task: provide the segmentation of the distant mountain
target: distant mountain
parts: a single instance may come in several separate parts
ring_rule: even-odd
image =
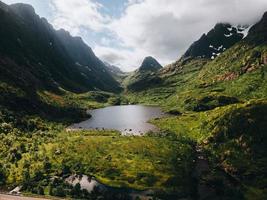
[[[183,56],[184,59],[189,57],[192,58],[200,57],[201,58],[213,59],[215,58],[229,48],[244,38],[247,34],[249,26],[233,26],[229,24],[218,23],[211,31],[210,30],[207,34],[203,34],[199,40],[193,43],[185,53]]]
[[[0,65],[0,80],[13,85],[33,92],[37,90],[51,90],[56,91],[60,88],[75,92],[85,92],[89,90],[101,90],[114,92],[120,90],[119,84],[114,79],[105,69],[105,65],[97,58],[89,47],[83,42],[81,38],[73,37],[64,30],[56,31],[44,18],[40,18],[35,12],[32,6],[25,4],[15,4],[8,6],[0,1]]]
[[[124,72],[118,67],[114,65],[112,65],[106,62],[104,62],[106,69],[113,75],[117,76],[118,74],[118,76],[123,75],[125,75],[125,72]]]
[[[104,62],[106,70],[111,74],[114,79],[120,83],[124,82],[123,81],[129,74],[128,72],[124,72],[118,67],[114,65],[112,65],[106,62]]]
[[[163,68],[158,62],[155,58],[151,57],[146,57],[143,61],[139,69],[138,69],[125,79],[124,84],[125,86],[126,84],[127,89],[133,91],[138,91],[146,89],[149,85],[149,87],[153,87],[160,83],[161,83],[161,79],[155,75],[159,72],[159,70]]]
[[[139,69],[139,71],[156,71],[162,68],[162,67],[156,59],[150,56],[148,57],[147,57],[143,60],[142,64]]]

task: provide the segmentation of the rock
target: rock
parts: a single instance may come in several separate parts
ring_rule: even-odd
[[[61,153],[60,149],[57,149],[55,152],[56,155],[60,155]]]
[[[19,195],[22,193],[20,191],[22,187],[21,186],[17,186],[17,187],[13,189],[13,190],[8,193],[11,195]]]

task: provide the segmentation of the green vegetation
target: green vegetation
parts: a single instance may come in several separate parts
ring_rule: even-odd
[[[266,149],[267,140],[266,136],[267,114],[267,101],[262,100],[252,101],[242,104],[237,104],[214,109],[210,111],[189,113],[176,117],[170,117],[151,121],[165,131],[171,131],[179,135],[179,137],[189,138],[199,143],[206,152],[209,157],[210,165],[212,166],[212,170],[209,174],[202,177],[206,183],[213,186],[217,193],[229,198],[236,199],[264,199],[267,197],[266,184],[267,177],[266,173],[266,164],[267,160]]]
[[[5,42],[0,47],[1,55],[0,64],[0,188],[10,189],[16,186],[22,186],[22,191],[28,194],[44,195],[80,199],[130,199],[128,192],[132,190],[153,190],[155,199],[199,199],[199,183],[204,183],[215,191],[214,199],[238,199],[242,200],[267,199],[267,153],[267,77],[266,14],[262,21],[254,27],[247,37],[234,45],[224,51],[213,60],[209,59],[213,52],[210,48],[206,57],[201,56],[203,52],[202,45],[196,53],[193,45],[188,53],[193,57],[185,57],[163,69],[156,63],[154,67],[149,64],[142,70],[138,70],[125,78],[124,74],[116,75],[117,68],[109,66],[111,71],[99,60],[79,38],[74,38],[62,30],[58,32],[47,28],[48,24],[35,16],[30,6],[20,10],[24,5],[15,5],[12,9],[17,12],[32,12],[40,26],[38,30],[23,22],[12,12],[7,12],[1,8],[0,24],[7,29],[0,33]],[[124,136],[115,131],[69,131],[65,128],[71,124],[90,117],[85,110],[114,105],[130,104],[158,105],[172,115],[150,121],[161,129],[156,133],[147,133],[144,137]],[[123,194],[109,194],[96,189],[90,194],[78,184],[71,186],[64,180],[71,175],[86,175],[94,177],[101,183],[118,190],[124,190]],[[196,174],[199,158],[199,150],[207,156],[208,173]],[[67,49],[63,53],[61,48],[52,48],[50,44],[50,35],[55,39],[54,43]],[[111,76],[122,82],[126,90],[118,95],[110,92],[120,92],[120,85]],[[39,35],[48,35],[36,41],[35,33]],[[58,35],[62,36],[60,42]]]
[[[132,81],[138,83],[148,80],[142,89],[134,90],[128,90],[125,94],[131,103],[135,103],[159,105],[166,111],[175,115],[175,116],[152,120],[154,124],[161,128],[162,131],[174,133],[180,137],[196,143],[198,147],[202,149],[207,156],[210,168],[209,174],[202,174],[199,180],[215,190],[216,195],[210,199],[221,197],[228,199],[267,199],[266,182],[266,164],[267,159],[266,150],[266,127],[267,121],[266,117],[267,112],[266,107],[267,102],[266,53],[267,51],[266,44],[256,45],[248,41],[251,36],[247,36],[249,38],[238,43],[213,60],[198,58],[182,59],[173,64],[168,66],[154,74],[150,74],[150,79],[139,77]],[[150,85],[149,81],[156,78],[160,78],[162,83]]]
[[[213,61],[209,61],[201,59],[190,60],[185,62],[179,61],[161,71],[156,75],[163,80],[163,83],[152,87],[146,87],[140,92],[133,92],[129,91],[125,94],[129,97],[129,101],[135,103],[148,103],[161,105],[163,107],[167,110],[175,109],[181,112],[188,111],[197,111],[213,109],[218,106],[254,99],[266,98],[267,90],[266,75],[267,67],[262,60],[267,56],[263,53],[267,51],[266,46],[249,47],[247,44],[239,43],[224,53]]]
[[[159,76],[162,82],[138,91],[128,91],[119,95],[106,92],[94,91],[81,94],[75,94],[62,89],[58,92],[42,90],[30,95],[23,90],[2,82],[0,87],[2,94],[1,100],[0,131],[0,183],[3,187],[22,185],[24,191],[32,194],[91,199],[101,196],[106,199],[108,194],[95,191],[90,194],[78,186],[69,186],[63,179],[73,174],[94,176],[102,183],[115,188],[129,188],[139,190],[154,189],[154,197],[165,199],[184,198],[188,197],[197,198],[197,182],[193,176],[195,170],[196,152],[196,146],[200,146],[204,150],[208,157],[211,170],[209,174],[201,176],[202,181],[216,189],[216,194],[232,199],[266,199],[266,133],[266,87],[265,66],[262,62],[263,53],[260,58],[255,52],[255,48],[239,50],[239,60],[245,59],[243,63],[237,61],[236,68],[234,61],[229,61],[222,55],[212,61],[204,59],[195,59],[184,61],[180,61],[152,75]],[[66,126],[74,122],[86,118],[85,110],[104,107],[110,105],[120,105],[130,103],[141,103],[149,105],[159,105],[166,111],[175,115],[151,121],[162,130],[158,133],[150,133],[143,137],[125,137],[114,131],[81,131],[69,132],[65,131]],[[254,69],[241,73],[238,69],[247,64],[248,61]],[[224,53],[229,57],[237,46]],[[260,51],[266,51],[265,47],[261,47]],[[224,68],[218,68],[225,63]]]
[[[45,122],[38,118],[32,119],[28,119],[22,122],[21,129],[15,128],[20,126],[14,124],[12,113],[2,112],[1,119],[3,122],[1,126],[0,144],[1,148],[0,158],[1,174],[0,172],[1,184],[6,185],[22,185],[24,190],[38,195],[72,196],[68,192],[70,186],[67,186],[61,178],[75,174],[83,174],[95,176],[100,182],[110,186],[130,188],[142,190],[151,188],[162,193],[173,194],[180,192],[176,195],[182,196],[186,196],[190,195],[192,182],[191,181],[191,171],[193,167],[193,150],[190,142],[170,134],[165,135],[138,137],[125,137],[114,131],[84,131],[70,132],[62,131],[63,126],[53,123]],[[59,182],[54,189],[55,176]],[[181,179],[186,181],[179,183]]]
[[[40,195],[65,196],[77,196],[77,190],[65,183],[63,179],[72,174],[84,174],[94,176],[102,183],[114,187],[130,188],[140,190],[152,189],[158,192],[154,195],[171,195],[185,197],[191,194],[193,189],[191,175],[193,167],[193,143],[172,133],[154,135],[152,134],[142,137],[125,137],[114,131],[83,131],[67,132],[63,129],[68,125],[84,118],[83,112],[85,108],[97,108],[113,104],[114,100],[119,99],[120,104],[125,101],[125,97],[103,92],[91,92],[84,94],[75,94],[65,91],[60,95],[46,91],[38,92],[40,101],[46,106],[47,112],[41,113],[42,106],[35,111],[10,110],[1,106],[0,119],[0,170],[1,186],[12,188],[21,184],[24,192]],[[79,191],[79,198],[94,198],[84,191]],[[48,113],[55,108],[61,112]],[[19,92],[14,89],[14,94],[19,96]],[[95,192],[97,196],[106,195]],[[181,184],[178,180],[186,180]],[[69,192],[75,189],[76,192]]]

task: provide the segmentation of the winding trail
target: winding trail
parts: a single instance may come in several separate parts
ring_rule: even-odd
[[[193,175],[196,180],[198,181],[197,186],[197,192],[198,200],[211,199],[216,199],[217,196],[216,193],[215,189],[208,185],[204,179],[203,181],[203,177],[209,173],[210,173],[210,169],[208,160],[204,152],[203,151],[202,147],[198,145],[197,147],[196,145],[196,155],[197,159],[196,162],[195,171]]]

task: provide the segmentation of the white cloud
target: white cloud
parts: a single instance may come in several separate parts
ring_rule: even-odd
[[[125,9],[118,19],[102,13],[103,4],[97,3],[97,0],[48,0],[46,3],[51,5],[53,15],[49,17],[51,23],[57,28],[63,28],[69,31],[74,35],[78,35],[83,36],[86,41],[90,43],[98,56],[105,61],[122,66],[124,70],[128,71],[139,66],[143,58],[150,55],[155,57],[162,65],[170,63],[176,60],[182,55],[192,42],[196,40],[204,33],[208,31],[218,22],[227,22],[235,24],[253,24],[260,18],[267,9],[267,0],[129,0],[124,3]],[[35,2],[34,5],[38,5],[37,0],[3,0],[8,3],[19,2]],[[94,40],[96,34],[99,40]]]
[[[111,47],[101,46],[97,46],[93,49],[97,56],[101,58],[103,61],[108,62],[119,67],[124,71],[133,71],[140,66],[140,64],[142,61],[144,57],[144,55],[147,55],[145,51],[139,50],[120,49],[116,49]]]
[[[227,22],[235,24],[248,24],[255,23],[267,9],[267,0],[179,0],[143,0],[145,1],[134,3],[131,1],[124,14],[120,19],[113,21],[110,27],[111,30],[116,32],[121,41],[123,41],[125,45],[134,49],[135,49],[138,54],[139,49],[155,57],[164,64],[175,60],[184,53],[191,43],[199,38],[204,33],[210,30],[217,22]]]
[[[109,23],[110,19],[109,17],[105,16],[98,11],[102,6],[101,4],[94,2],[90,0],[50,0],[50,5],[54,11],[55,15],[52,22],[56,28],[62,28],[66,29],[72,33],[72,34],[76,35],[80,33],[82,29],[86,28],[94,31],[98,31],[104,28],[105,24]]]

